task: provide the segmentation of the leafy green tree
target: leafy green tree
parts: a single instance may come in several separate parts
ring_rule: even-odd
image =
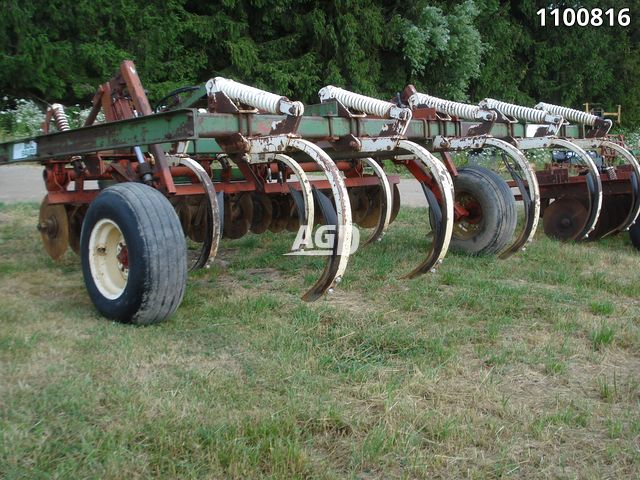
[[[477,26],[487,47],[479,77],[471,85],[471,94],[474,99],[490,96],[529,105],[544,101],[582,109],[585,102],[599,103],[608,108],[621,103],[625,121],[632,124],[640,121],[640,88],[636,79],[640,74],[640,31],[633,12],[638,12],[640,2],[633,0],[622,5],[611,0],[585,0],[578,2],[557,2],[484,0]],[[619,10],[624,7],[630,7],[632,23],[628,26],[572,27],[553,27],[548,13],[546,27],[541,27],[536,12],[546,5],[548,12],[553,8],[595,8]]]
[[[429,2],[417,2],[407,11],[395,14],[392,18],[391,37],[393,41],[391,53],[401,51],[403,62],[398,67],[404,76],[405,83],[414,83],[419,90],[457,100],[466,100],[470,80],[478,75],[481,57],[484,47],[479,33],[474,23],[480,12],[474,0],[467,0],[451,7],[444,5],[436,6]]]
[[[422,91],[452,99],[475,101],[488,96],[530,105],[540,100],[581,108],[583,102],[599,102],[607,107],[621,103],[626,120],[640,122],[640,94],[637,79],[640,75],[640,32],[634,16],[640,0],[629,0],[632,22],[628,27],[539,27],[536,11],[544,5],[551,7],[622,8],[611,0],[583,0],[577,3],[503,0],[446,0],[403,2],[396,0],[222,0],[207,2],[200,0],[116,0],[0,0],[0,91],[3,95],[87,105],[98,85],[112,76],[122,59],[134,59],[152,101],[176,87],[202,82],[211,76],[223,75],[307,102],[317,102],[317,90],[328,83],[387,99],[411,82]]]
[[[198,18],[185,11],[179,1],[138,2],[130,0],[116,2],[101,0],[63,0],[44,2],[29,0],[3,0],[1,4],[3,14],[0,18],[0,90],[16,96],[35,96],[48,100],[58,99],[69,102],[88,101],[98,85],[112,76],[121,60],[128,58],[135,60],[145,77],[145,84],[153,91],[191,79],[195,70],[206,64],[207,58],[202,49],[191,49],[184,39],[199,31]]]
[[[7,13],[0,21],[0,89],[15,96],[35,96],[47,100],[86,101],[99,83],[110,77],[122,59],[133,58],[151,96],[155,97],[178,85],[200,81],[212,75],[225,75],[310,102],[317,101],[317,90],[329,82],[371,95],[390,96],[409,81],[435,88],[437,93],[464,97],[468,81],[477,74],[482,44],[473,23],[478,10],[472,0],[453,6],[447,15],[444,6],[434,6],[422,1],[407,7],[402,3],[371,0],[302,1],[284,0],[224,0],[219,3],[181,0],[142,2],[131,0],[112,1],[62,0],[48,2],[4,0],[4,9]]]

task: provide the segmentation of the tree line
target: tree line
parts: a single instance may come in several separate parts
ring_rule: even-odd
[[[365,0],[152,0],[148,1],[126,0],[0,0],[0,98],[31,98],[46,102],[60,101],[72,104],[88,105],[97,86],[112,76],[122,59],[133,59],[152,101],[181,86],[197,84],[218,74],[310,103],[317,102],[317,90],[329,83],[381,98],[389,98],[410,82],[423,92],[455,100],[476,102],[487,96],[528,105],[546,101],[582,109],[583,102],[600,103],[607,109],[621,103],[626,125],[640,123],[640,32],[635,16],[639,0],[626,1],[632,20],[627,27],[541,27],[536,12],[543,7],[621,8],[610,0],[559,2],[482,0],[433,1]]]

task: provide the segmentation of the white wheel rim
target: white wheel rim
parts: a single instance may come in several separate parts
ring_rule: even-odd
[[[91,273],[94,283],[102,295],[111,300],[118,298],[123,292],[126,286],[128,278],[128,252],[123,234],[115,222],[108,219],[102,219],[92,229],[89,241],[89,262]]]

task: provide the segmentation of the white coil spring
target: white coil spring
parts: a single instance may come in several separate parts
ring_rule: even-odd
[[[471,105],[447,100],[421,93],[415,92],[408,100],[410,107],[414,108],[420,105],[425,105],[430,108],[434,108],[438,112],[466,119],[475,119],[480,107],[475,105]]]
[[[217,92],[222,92],[231,99],[253,107],[262,110],[272,113],[292,113],[295,115],[301,115],[303,110],[303,106],[301,102],[289,102],[296,107],[296,112],[283,112],[280,108],[282,101],[288,102],[288,98],[239,83],[232,80],[221,77],[215,77],[207,82],[206,87],[209,94]]]
[[[598,119],[597,116],[578,110],[542,102],[540,102],[534,108],[549,112],[553,114],[560,115],[566,119],[575,122],[591,126],[595,124]]]
[[[337,100],[345,106],[360,112],[385,118],[387,118],[391,109],[394,105],[390,102],[384,101],[345,90],[341,88],[330,85],[320,89],[319,94],[321,101],[332,99]]]
[[[480,102],[480,105],[490,109],[494,109],[504,114],[527,121],[537,123],[546,123],[545,119],[547,116],[547,112],[528,107],[508,103],[489,98],[487,98]]]
[[[63,105],[56,103],[50,106],[50,108],[53,113],[53,118],[56,125],[58,131],[66,131],[70,129],[69,121],[65,111]]]

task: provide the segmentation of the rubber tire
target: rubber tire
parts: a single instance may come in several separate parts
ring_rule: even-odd
[[[95,307],[106,318],[124,323],[147,325],[163,321],[175,312],[182,300],[185,291],[187,275],[187,253],[186,242],[179,219],[170,202],[159,192],[153,188],[140,183],[126,182],[109,187],[102,191],[90,205],[82,226],[80,243],[82,267],[86,288]],[[127,283],[121,295],[113,300],[105,297],[96,287],[89,265],[89,241],[92,229],[101,219],[110,219],[120,228],[128,248],[129,268]]]
[[[454,179],[454,191],[456,195],[461,192],[466,192],[470,194],[477,200],[481,207],[483,216],[481,230],[475,237],[465,239],[455,236],[455,230],[451,242],[451,248],[467,254],[474,255],[497,254],[507,246],[513,237],[517,223],[517,214],[515,198],[506,181],[493,171],[477,166],[470,166],[458,169],[458,175]]]
[[[629,233],[630,239],[634,247],[638,250],[640,250],[640,216],[636,221],[636,223],[629,228]]]

